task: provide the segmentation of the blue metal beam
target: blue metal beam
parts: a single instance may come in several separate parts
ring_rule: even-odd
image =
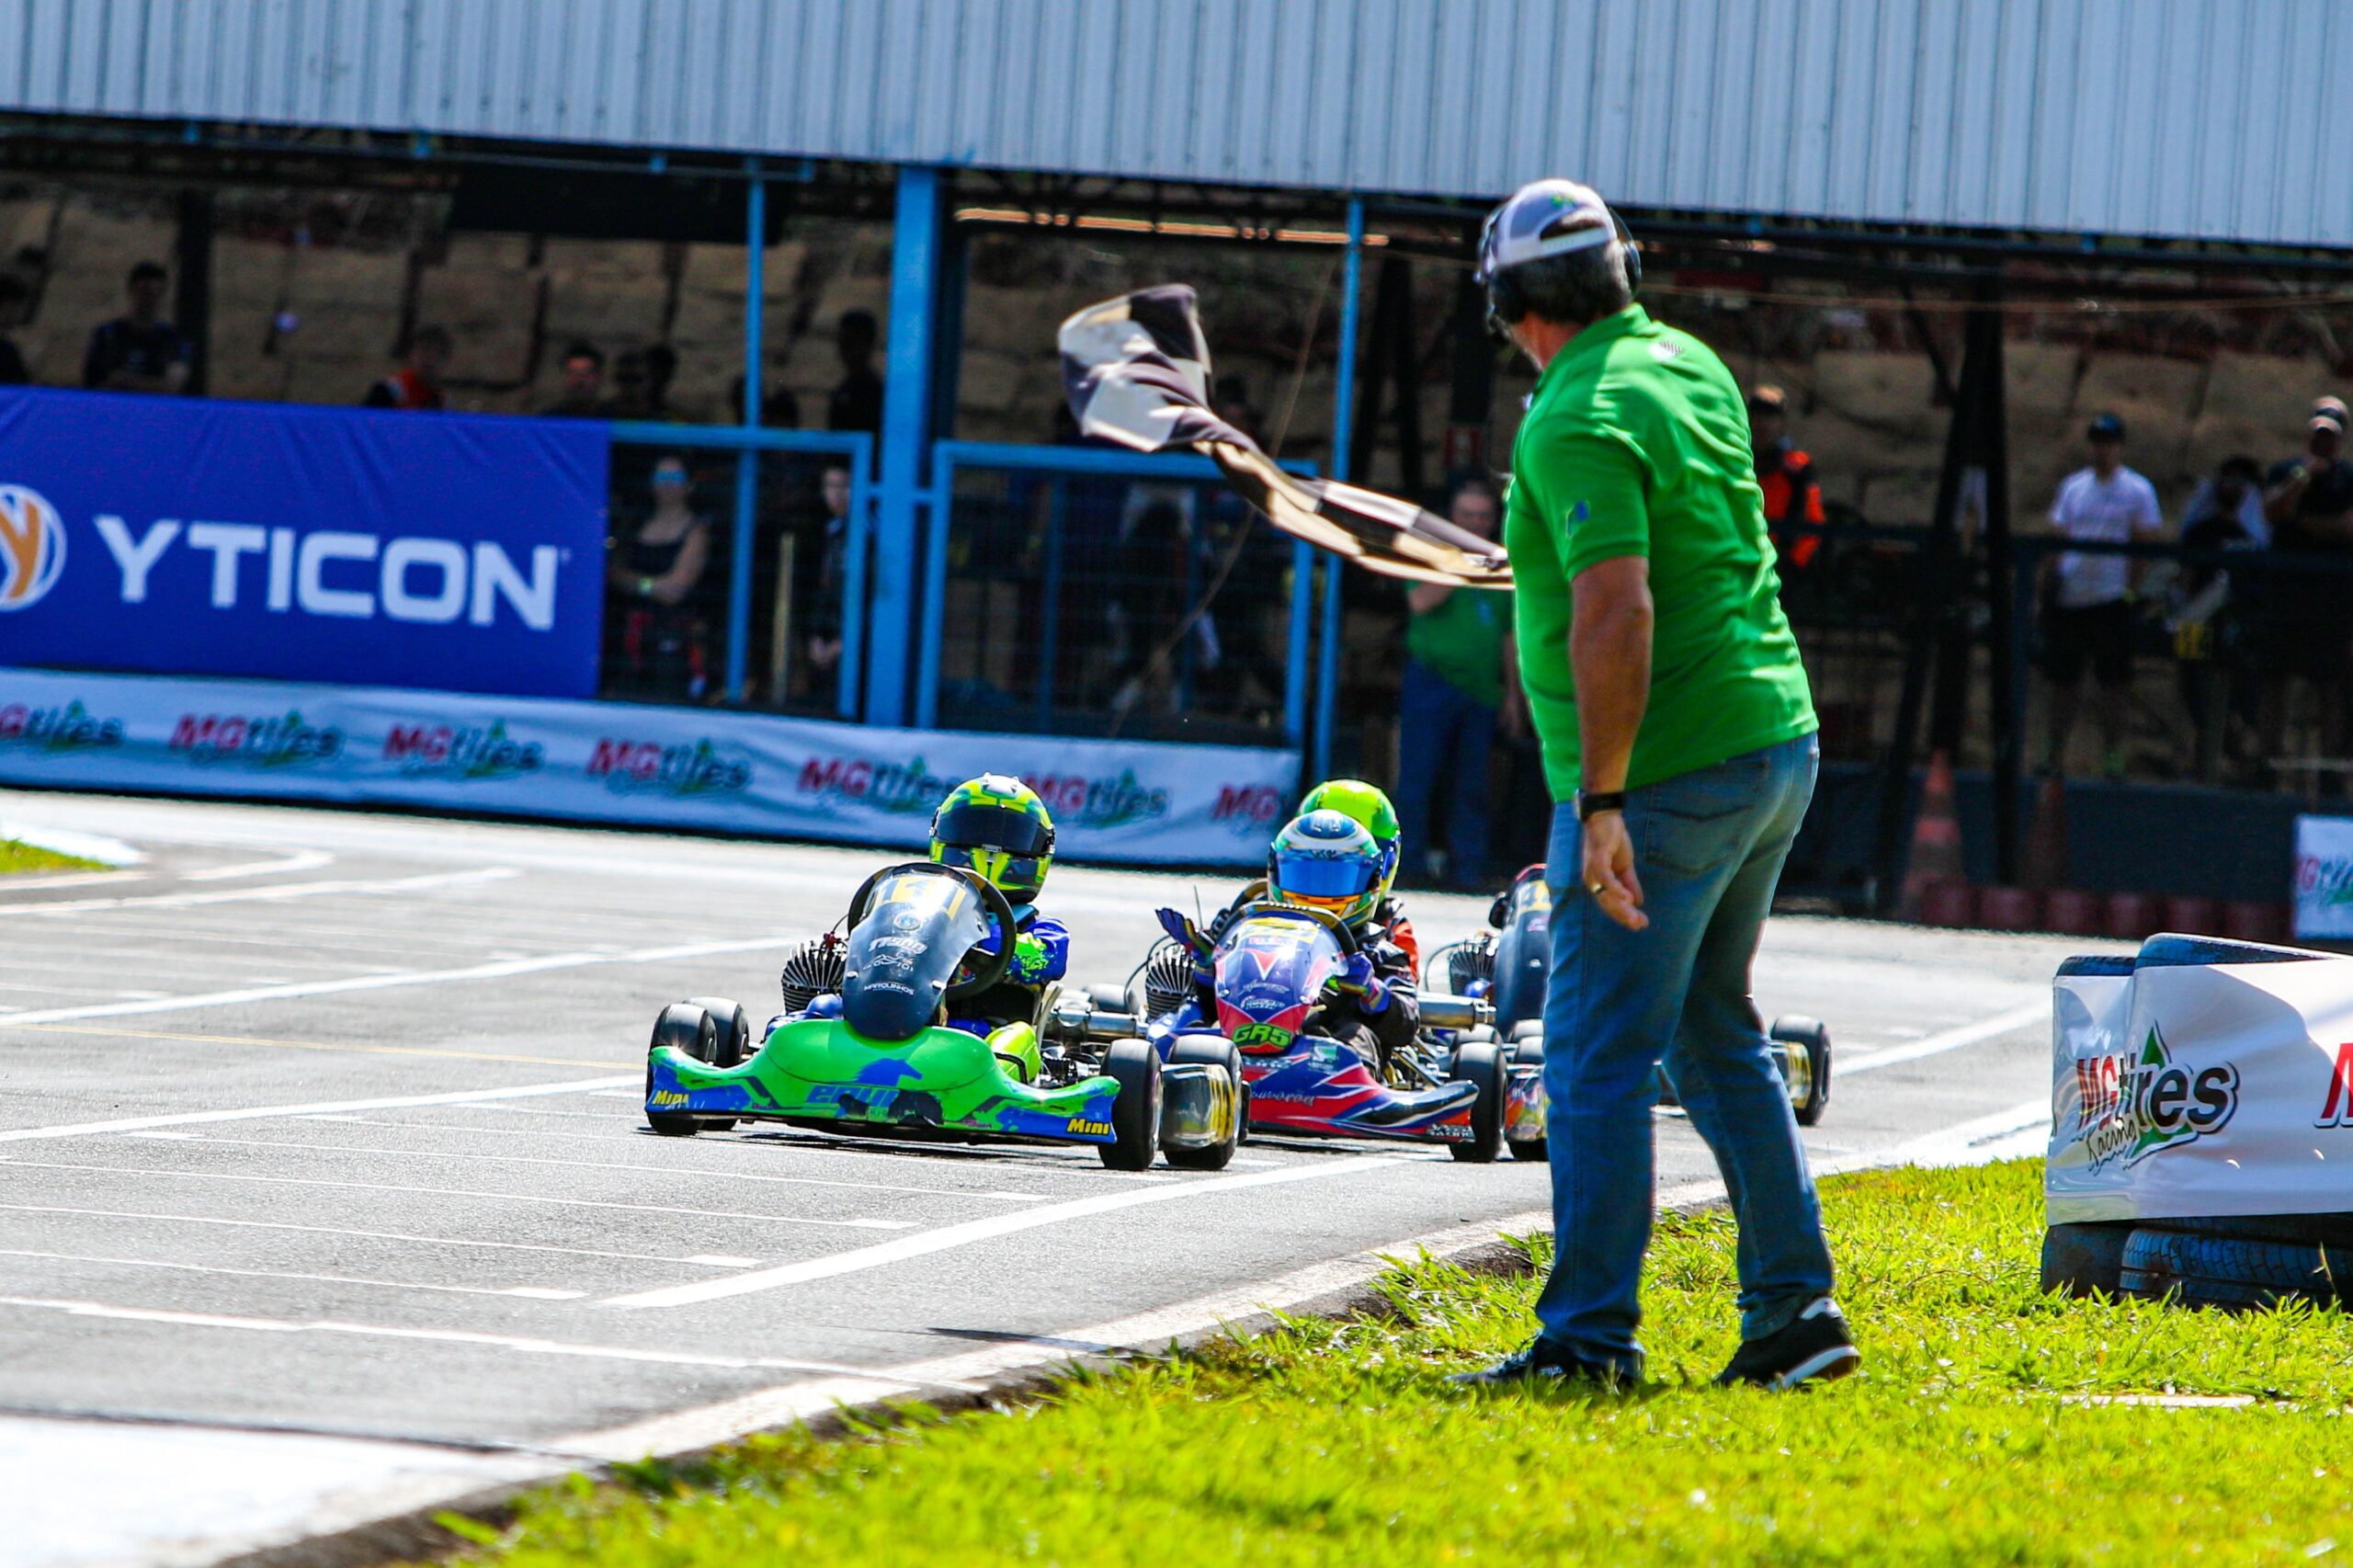
[[[1351,198],[1347,212],[1347,244],[1343,270],[1343,292],[1335,405],[1331,473],[1334,480],[1349,481],[1348,464],[1357,365],[1364,208],[1361,199]],[[1335,722],[1342,618],[1342,562],[1336,556],[1324,558],[1325,588],[1316,678],[1316,718],[1313,739],[1313,774],[1319,780],[1329,777]]]
[[[726,699],[733,703],[745,699],[753,587],[755,533],[757,526],[758,452],[748,446],[739,454],[727,613]],[[745,380],[742,425],[756,431],[760,424],[763,383],[764,278],[767,187],[754,159],[747,185],[746,285],[745,330]]]
[[[918,521],[930,410],[938,275],[942,245],[942,184],[938,168],[910,165],[898,170],[876,534],[869,597],[871,626],[866,666],[868,722],[904,726],[909,715],[910,656],[918,647],[917,561],[920,539]]]

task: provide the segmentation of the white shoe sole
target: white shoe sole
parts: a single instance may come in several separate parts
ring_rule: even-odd
[[[1859,1367],[1860,1358],[1859,1350],[1851,1345],[1830,1347],[1808,1358],[1773,1380],[1769,1386],[1779,1391],[1787,1391],[1810,1381],[1836,1379],[1849,1374]]]

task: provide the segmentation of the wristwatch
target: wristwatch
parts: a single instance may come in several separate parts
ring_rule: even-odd
[[[1608,812],[1623,812],[1628,797],[1623,790],[1608,791],[1580,791],[1577,797],[1578,818],[1581,822],[1588,820],[1597,813]]]

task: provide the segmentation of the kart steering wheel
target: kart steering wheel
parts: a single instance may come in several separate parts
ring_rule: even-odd
[[[870,911],[875,887],[886,878],[908,872],[945,876],[961,881],[979,893],[983,914],[995,929],[997,940],[995,952],[985,955],[979,969],[968,979],[951,983],[943,994],[942,1002],[961,1001],[991,989],[1001,982],[1015,960],[1014,946],[1018,935],[1018,922],[1003,891],[971,870],[926,860],[887,867],[871,875],[854,894],[845,924],[854,931]]]
[[[1246,906],[1242,917],[1268,914],[1306,918],[1321,925],[1335,937],[1344,954],[1353,957],[1360,950],[1361,944],[1353,929],[1336,916],[1326,911],[1309,906],[1281,903],[1267,901]]]

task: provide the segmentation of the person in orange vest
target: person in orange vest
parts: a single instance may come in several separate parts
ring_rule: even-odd
[[[1763,513],[1777,551],[1779,568],[1784,577],[1807,570],[1819,555],[1824,538],[1817,533],[1792,533],[1789,524],[1824,525],[1825,518],[1819,483],[1809,454],[1796,448],[1786,432],[1786,395],[1779,387],[1763,383],[1753,390],[1747,401],[1756,477],[1763,494]]]

